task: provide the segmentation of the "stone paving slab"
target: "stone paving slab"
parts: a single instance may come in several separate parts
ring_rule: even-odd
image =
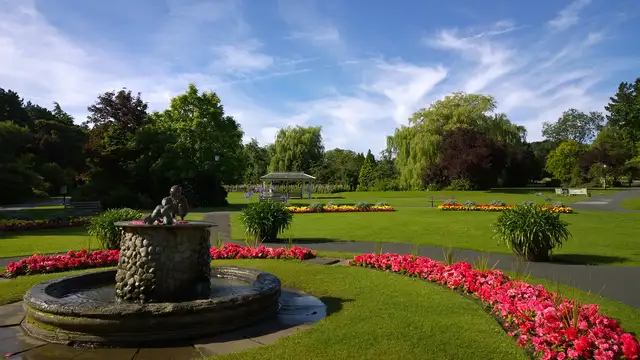
[[[233,334],[228,334],[201,340],[202,343],[197,343],[193,345],[205,356],[210,356],[223,355],[236,352],[248,350],[263,345],[245,337],[240,333],[235,333]]]
[[[15,326],[20,324],[24,317],[23,302],[16,302],[18,303],[7,304],[9,305],[0,306],[0,326]]]
[[[33,348],[24,352],[8,358],[8,360],[15,360],[19,359],[30,360],[70,360],[75,359],[79,356],[88,351],[88,349],[82,348],[76,348],[68,346],[56,344],[46,344],[46,345]]]
[[[73,359],[74,360],[133,360],[139,350],[138,348],[115,348],[111,349],[105,348],[107,349],[89,349]]]
[[[25,359],[24,354],[30,350],[49,345],[44,342],[27,336],[18,325],[7,328],[14,332],[15,336],[0,340],[0,354],[2,354],[9,359],[13,360],[20,359]],[[7,355],[12,355],[8,357]]]
[[[309,259],[304,262],[311,263],[321,265],[332,265],[337,263],[341,261],[341,259],[335,258],[330,258],[316,257],[318,258]]]
[[[186,346],[184,347],[154,348],[143,348],[138,351],[133,360],[180,360],[201,358],[202,356],[199,350],[192,346]]]

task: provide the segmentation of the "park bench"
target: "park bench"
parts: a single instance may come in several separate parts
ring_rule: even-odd
[[[455,197],[434,196],[433,196],[430,196],[429,200],[431,204],[431,207],[434,207],[434,203],[438,202],[443,203],[450,201],[454,201],[455,203]]]
[[[262,200],[266,200],[279,201],[286,203],[288,198],[288,194],[284,192],[267,192],[269,193],[265,193],[264,197],[260,199]]]
[[[565,196],[569,194],[568,191],[568,189],[556,188],[555,190],[555,194],[561,196]]]
[[[586,188],[580,188],[578,189],[568,189],[568,193],[570,196],[573,195],[580,195],[589,196],[588,189]]]
[[[71,211],[75,215],[91,216],[98,214],[102,210],[101,205],[99,201],[94,201],[76,202],[72,201],[65,205],[65,210]]]

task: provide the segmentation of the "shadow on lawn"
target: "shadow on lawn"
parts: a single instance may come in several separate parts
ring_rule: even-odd
[[[326,296],[324,297],[320,297],[319,300],[323,302],[326,305],[327,309],[327,316],[329,316],[333,314],[342,310],[343,308],[343,304],[345,303],[355,301],[351,299],[345,299],[333,297]]]
[[[627,258],[618,256],[600,255],[578,254],[554,254],[552,258],[552,263],[568,264],[581,265],[600,265],[624,262],[630,260]]]
[[[75,226],[73,227],[68,227],[45,229],[20,230],[4,231],[5,232],[0,231],[0,241],[4,238],[11,238],[17,236],[79,236],[86,235],[86,226]]]

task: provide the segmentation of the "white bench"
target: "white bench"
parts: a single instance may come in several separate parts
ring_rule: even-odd
[[[64,209],[70,210],[74,213],[78,215],[87,215],[92,216],[97,214],[101,212],[101,203],[98,201],[76,202],[71,201],[69,204],[65,204]]]
[[[589,194],[587,188],[581,188],[579,189],[568,189],[569,195],[582,195],[589,196]]]
[[[555,194],[558,195],[563,196],[567,194],[564,190],[566,190],[561,188],[556,188],[555,190]]]

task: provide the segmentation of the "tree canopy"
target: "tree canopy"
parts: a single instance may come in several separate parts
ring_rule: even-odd
[[[321,127],[306,127],[296,126],[280,129],[277,133],[273,148],[273,153],[271,157],[269,169],[272,172],[290,172],[294,171],[303,172],[309,172],[312,168],[320,163],[323,157],[324,149],[323,141],[321,133]]]
[[[548,140],[555,142],[561,142],[571,140],[584,144],[591,142],[602,129],[604,125],[605,119],[604,115],[600,112],[593,111],[588,113],[585,113],[573,108],[565,111],[559,119],[555,122],[547,122],[543,123],[542,135]]]

